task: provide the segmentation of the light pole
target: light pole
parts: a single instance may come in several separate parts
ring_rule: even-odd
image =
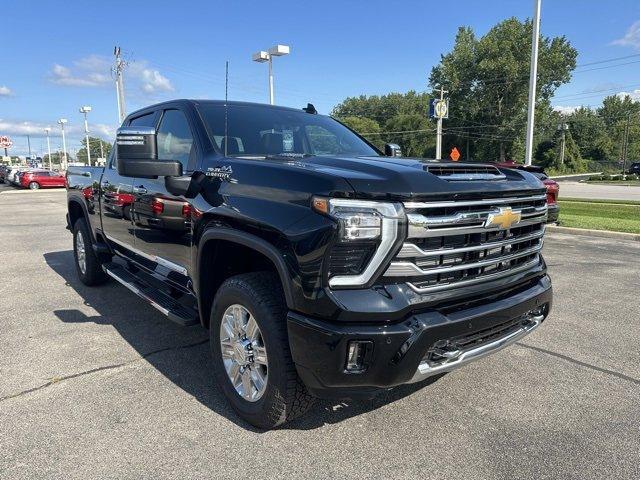
[[[537,67],[539,43],[540,21],[541,0],[534,0],[534,14],[532,24],[532,45],[530,71],[528,101],[527,124],[526,130],[525,151],[525,165],[532,165],[532,159],[533,137],[534,126],[536,95]]]
[[[62,170],[66,170],[67,158],[66,142],[64,126],[68,121],[68,120],[64,118],[60,118],[57,123],[61,126],[62,135],[63,147],[63,159],[61,162],[61,166]]]
[[[51,154],[50,141],[49,134],[51,129],[48,127],[47,126],[44,130],[46,134],[47,140],[48,153],[49,163],[49,170],[53,170],[52,167],[52,159]]]
[[[90,143],[89,138],[89,132],[87,118],[87,113],[91,112],[92,108],[91,106],[82,106],[79,110],[80,113],[83,113],[84,117],[85,134],[86,140],[86,147],[88,166],[91,166]]]
[[[257,52],[252,55],[252,60],[261,63],[268,62],[269,66],[269,94],[270,104],[273,105],[274,103],[273,70],[272,63],[273,56],[283,56],[290,53],[290,47],[286,45],[276,45],[265,51],[261,51]]]

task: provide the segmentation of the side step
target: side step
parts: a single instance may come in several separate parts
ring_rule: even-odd
[[[195,325],[199,323],[198,315],[196,311],[181,304],[171,297],[148,284],[127,270],[122,266],[115,263],[108,263],[103,265],[103,269],[105,273],[151,304],[154,307],[163,313],[172,321],[182,326],[188,326]]]

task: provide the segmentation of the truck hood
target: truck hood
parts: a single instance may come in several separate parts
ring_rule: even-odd
[[[429,167],[445,166],[463,169],[467,167],[476,167],[480,164],[470,164],[413,158],[375,157],[340,157],[316,156],[294,163],[304,168],[340,176],[350,184],[359,198],[402,200],[413,199],[428,199],[433,196],[441,199],[446,197],[455,198],[462,196],[477,194],[486,196],[488,192],[495,194],[521,193],[525,190],[535,191],[544,189],[542,182],[528,172],[511,169],[498,169],[505,176],[495,180],[447,180],[444,176],[440,177],[428,171]]]

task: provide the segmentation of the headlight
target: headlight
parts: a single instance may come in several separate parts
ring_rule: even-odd
[[[312,203],[314,209],[320,213],[326,214],[338,222],[340,244],[346,244],[360,242],[374,243],[374,252],[363,270],[357,274],[331,276],[328,283],[332,287],[360,287],[368,283],[381,265],[398,238],[399,232],[399,221],[404,218],[404,212],[402,204],[361,200],[341,199],[330,199],[314,197]]]

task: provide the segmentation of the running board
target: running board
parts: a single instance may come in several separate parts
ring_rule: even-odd
[[[105,273],[145,300],[168,317],[168,319],[182,326],[189,326],[199,324],[198,312],[181,304],[166,294],[148,284],[122,266],[115,263],[108,263],[103,265],[103,269]]]

